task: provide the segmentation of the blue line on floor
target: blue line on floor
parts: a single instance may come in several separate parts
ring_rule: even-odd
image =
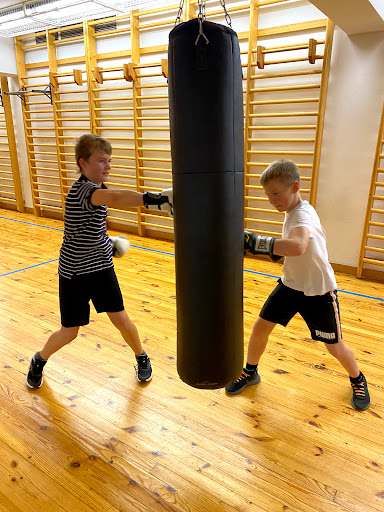
[[[158,253],[163,254],[174,256],[174,253],[161,251],[153,249],[143,247],[134,245],[131,244],[131,247],[137,248],[143,250],[145,250]]]
[[[57,259],[52,260],[41,263],[27,267],[17,270],[12,271],[4,274],[1,274],[0,277],[6,276],[12,274],[26,270],[49,263],[56,261],[58,261],[58,257]]]
[[[380,298],[378,297],[361,294],[355,292],[351,292],[344,290],[340,289],[336,290],[339,292],[348,294],[358,296],[372,299],[384,302],[384,298]]]
[[[264,276],[278,279],[278,278],[282,276],[277,276],[264,273],[250,270],[244,269],[244,273],[245,272],[251,273]]]
[[[372,299],[382,301],[384,302],[384,298],[361,294],[354,292],[347,291],[342,289],[337,289],[338,292],[363,297]],[[259,272],[244,269],[244,272],[252,273],[264,276],[278,279],[280,276],[271,275]]]
[[[0,216],[0,219],[3,219],[21,223],[34,226],[35,227],[40,227],[48,229],[55,230],[63,232],[64,230],[62,229],[46,226],[33,223],[19,220],[14,219],[10,219],[5,217]]]
[[[351,295],[367,298],[384,302],[384,298],[377,297],[344,290],[338,288],[337,292],[344,293]],[[26,224],[34,226],[61,231],[63,232],[64,230],[36,224],[9,218],[3,217],[0,216],[0,219],[3,219]],[[54,261],[58,261],[58,259],[55,259],[35,265],[18,270],[13,271],[5,274],[1,274],[0,277],[15,273],[49,263]],[[162,251],[157,250],[135,245],[130,246],[132,247],[152,252],[174,256],[174,253]],[[244,269],[244,272],[251,273],[263,276],[277,279],[282,276],[277,276],[260,272]]]

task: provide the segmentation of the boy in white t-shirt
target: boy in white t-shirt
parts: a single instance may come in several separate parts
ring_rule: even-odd
[[[348,372],[353,391],[351,403],[355,409],[364,410],[370,406],[370,399],[366,379],[359,369],[352,350],[342,340],[335,276],[329,261],[326,246],[326,237],[315,209],[306,201],[302,200],[300,194],[300,178],[297,166],[289,160],[274,161],[261,175],[261,183],[271,204],[279,211],[286,211],[281,240],[245,232],[245,250],[255,254],[267,254],[276,262],[281,256],[285,256],[283,275],[265,303],[255,324],[249,341],[247,362],[241,376],[225,389],[230,394],[240,393],[245,387],[260,382],[258,371],[258,363],[266,347],[269,335],[277,323],[286,326],[295,313],[300,313],[311,331],[312,339],[324,342],[328,350]]]

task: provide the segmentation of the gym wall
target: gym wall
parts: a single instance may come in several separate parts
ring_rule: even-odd
[[[259,175],[267,164],[278,158],[290,158],[299,164],[303,179],[303,197],[316,206],[328,235],[330,261],[348,267],[357,267],[384,95],[382,77],[384,34],[376,33],[349,37],[337,28],[332,38],[332,26],[314,6],[305,0],[267,0],[258,2],[227,2],[233,28],[238,32],[241,46],[244,78],[244,107],[246,126],[246,227],[251,230],[279,235],[283,218],[269,207],[259,183]],[[61,216],[67,190],[76,178],[73,151],[76,137],[90,130],[110,139],[114,149],[113,169],[110,186],[142,190],[160,190],[171,185],[171,176],[166,79],[167,39],[178,9],[153,9],[143,14],[89,22],[16,39],[19,84],[27,87],[24,119],[26,146],[23,145],[23,130],[18,121],[15,126],[23,195],[27,209],[33,209],[38,215]],[[172,237],[173,225],[169,217],[140,209],[129,212],[110,211],[111,225],[119,229],[163,237]],[[207,19],[225,23],[220,2],[207,2]],[[196,15],[197,3],[185,2],[184,20]],[[48,97],[40,93],[30,93],[32,89],[43,89],[52,82],[53,106]],[[12,97],[13,118],[20,119],[22,100]],[[324,59],[326,37],[329,51],[333,43],[332,57]],[[314,63],[309,62],[310,45]],[[330,64],[328,92],[328,68]]]

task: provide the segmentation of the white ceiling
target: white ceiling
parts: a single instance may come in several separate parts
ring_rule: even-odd
[[[369,0],[310,0],[312,4],[316,6],[321,11],[345,32],[349,35],[368,32],[384,31],[384,22]],[[380,2],[384,4],[383,0]]]
[[[154,4],[158,7],[165,5],[177,5],[178,0],[122,0],[56,0],[46,1],[32,0],[25,2],[10,0],[0,0],[0,36],[11,37],[16,35],[41,31],[46,29],[79,23],[85,19],[92,19],[113,16],[127,13],[136,8],[152,8]],[[309,0],[313,4],[345,32],[349,35],[367,32],[384,31],[384,22],[369,0]],[[9,21],[1,14],[9,9],[19,11],[12,15],[14,19]],[[63,9],[57,8],[65,1],[72,4],[72,8]],[[376,6],[382,4],[384,10],[384,0],[371,0]],[[39,7],[34,7],[35,3],[40,3]]]
[[[129,13],[132,9],[150,9],[154,7],[154,0],[31,0],[24,2],[9,0],[0,0],[0,36],[8,37],[42,31],[46,29],[76,24],[86,19],[93,19],[111,17]],[[157,0],[155,6],[175,5],[178,0]],[[175,8],[175,20],[177,14]]]
[[[6,8],[14,5],[20,3],[20,2],[9,0],[0,0],[0,9]]]

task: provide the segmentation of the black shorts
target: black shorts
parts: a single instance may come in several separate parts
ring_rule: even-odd
[[[336,290],[322,295],[310,296],[306,296],[303,292],[294,290],[284,285],[279,279],[276,287],[270,295],[264,305],[260,313],[260,317],[268,321],[286,326],[294,315],[298,313],[302,316],[309,328],[311,333],[312,339],[321,341],[331,345],[342,340],[338,300]]]
[[[112,268],[103,271],[77,276],[70,279],[59,276],[59,287],[61,322],[64,327],[72,327],[85,325],[89,324],[90,308],[89,301],[92,301],[97,313],[106,312],[119,312],[125,309],[121,292],[114,269]]]

